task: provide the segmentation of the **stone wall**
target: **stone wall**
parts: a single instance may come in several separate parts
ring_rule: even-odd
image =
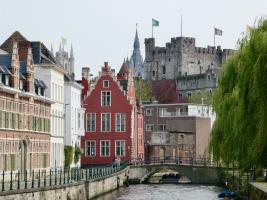
[[[116,189],[117,189],[118,185],[121,187],[125,182],[129,173],[129,168],[127,168],[123,170],[110,176],[104,178],[100,178],[90,181],[86,183],[86,189],[89,199],[91,199],[104,194],[112,191]]]
[[[68,185],[55,186],[51,187],[43,188],[38,189],[38,188],[24,190],[16,191],[10,191],[0,192],[0,199],[3,200],[86,200],[92,199],[96,197],[117,189],[118,184],[120,188],[125,182],[129,173],[129,166],[123,170],[108,176],[88,181],[82,181],[78,183],[72,183]]]
[[[13,191],[0,192],[0,199],[3,200],[86,200],[87,196],[84,182],[80,182],[80,183],[71,184],[67,186],[59,186],[49,187],[46,189],[36,189],[38,188],[33,189],[21,190],[19,192]]]
[[[256,183],[252,182],[251,184],[250,182],[251,187],[249,200],[267,200],[267,189],[266,185],[267,185],[266,183]]]

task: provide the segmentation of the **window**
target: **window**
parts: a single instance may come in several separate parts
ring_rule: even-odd
[[[95,132],[96,130],[96,125],[95,127],[96,123],[96,114],[94,113],[87,113],[87,131],[90,132]]]
[[[115,155],[118,156],[125,156],[125,141],[116,141],[115,143],[115,147],[116,151],[115,149]]]
[[[153,116],[153,109],[151,108],[147,109],[146,110],[146,116]]]
[[[166,68],[164,64],[162,67],[162,73],[165,74],[166,74]]]
[[[91,140],[87,141],[86,142],[86,156],[95,156],[96,154],[96,150],[95,152],[96,148],[96,142]]]
[[[100,141],[100,156],[105,157],[110,156],[110,141],[104,140],[102,141]]]
[[[155,71],[152,71],[152,75],[154,78],[155,74]]]
[[[80,129],[81,125],[81,115],[82,114],[78,113],[78,129]]]
[[[161,124],[160,126],[159,124],[159,130],[162,131],[166,131],[166,125],[165,124]]]
[[[19,89],[22,90],[24,89],[23,80],[20,80],[19,83]]]
[[[101,131],[104,132],[109,132],[110,130],[110,113],[101,113]]]
[[[109,88],[109,81],[108,80],[104,80],[103,83],[103,88]]]
[[[116,113],[116,131],[121,132],[125,131],[126,115],[125,113]]]
[[[153,131],[154,125],[152,124],[146,124],[146,131]]]
[[[192,94],[189,90],[189,92],[187,92],[187,96],[190,97],[192,96]]]
[[[110,106],[111,104],[111,92],[109,91],[102,91],[102,106]]]

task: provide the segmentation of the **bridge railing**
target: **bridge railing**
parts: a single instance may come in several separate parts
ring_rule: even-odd
[[[119,165],[111,165],[103,167],[104,166],[94,167],[84,168],[84,169],[76,167],[73,168],[41,170],[34,170],[30,171],[26,170],[22,173],[19,171],[11,171],[7,172],[3,171],[0,174],[0,194],[6,191],[14,191],[37,188],[49,188],[47,187],[66,185],[73,183],[78,183],[82,181],[86,181],[93,180],[99,178],[108,176],[118,172],[126,168],[129,165],[126,163]]]
[[[184,165],[188,165],[193,166],[191,165],[202,166],[217,166],[217,164],[211,161],[211,159],[207,157],[195,157],[197,158],[189,157],[164,157],[166,158],[158,157],[151,157],[145,160],[139,158],[131,160],[130,164],[133,165],[156,164],[169,164]]]

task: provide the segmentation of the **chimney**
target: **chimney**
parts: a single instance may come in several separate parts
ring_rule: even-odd
[[[90,81],[90,68],[88,67],[83,67],[82,70],[82,78],[88,81]]]
[[[34,93],[35,92],[34,83],[34,68],[33,64],[32,49],[30,48],[28,48],[27,59],[26,79],[26,91],[30,93]]]
[[[20,68],[19,63],[20,65],[19,60],[18,48],[18,44],[19,43],[15,42],[13,44],[12,54],[11,65],[12,78],[11,79],[11,86],[15,89],[19,89],[19,72]]]

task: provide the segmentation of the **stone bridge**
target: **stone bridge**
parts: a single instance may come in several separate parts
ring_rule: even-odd
[[[209,166],[189,165],[167,164],[150,164],[148,165],[130,166],[129,178],[132,183],[145,183],[152,176],[156,173],[161,171],[164,170],[172,170],[177,172],[183,176],[185,176],[190,179],[193,184],[219,184],[223,181],[221,177],[222,173],[222,168],[218,167]]]

